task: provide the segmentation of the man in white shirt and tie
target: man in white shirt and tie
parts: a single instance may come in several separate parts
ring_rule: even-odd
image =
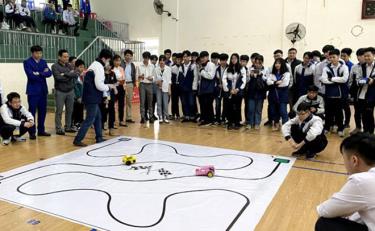
[[[318,206],[317,210],[320,217],[316,224],[315,231],[375,231],[375,136],[367,133],[357,133],[345,139],[344,139],[340,146],[340,150],[343,155],[344,163],[347,170],[350,175],[347,182],[339,192],[334,194],[331,198]]]
[[[143,58],[143,61],[138,68],[138,78],[140,82],[140,88],[139,86],[140,96],[140,107],[141,119],[141,123],[145,123],[149,119],[153,120],[152,99],[153,101],[153,88],[154,70],[154,66],[149,62],[151,57],[151,53],[147,51],[142,54]],[[147,113],[146,110],[146,100],[147,102]]]

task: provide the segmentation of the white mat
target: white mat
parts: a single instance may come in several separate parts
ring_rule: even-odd
[[[275,156],[184,144],[129,137],[122,137],[22,167],[0,174],[0,199],[88,226],[103,230],[121,230],[196,231],[200,230],[209,231],[231,230],[246,231],[254,229],[294,163],[294,159],[282,157],[287,163],[278,162]],[[212,178],[195,176],[195,168],[206,165],[215,165],[216,175]],[[137,163],[132,166],[122,165],[122,156],[126,154],[137,154]]]

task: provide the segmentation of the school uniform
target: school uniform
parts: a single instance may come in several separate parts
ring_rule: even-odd
[[[354,117],[356,128],[360,130],[362,129],[363,110],[361,110],[359,101],[358,96],[358,92],[359,88],[357,80],[358,77],[360,77],[359,80],[363,77],[362,71],[362,67],[360,63],[354,65],[353,66],[350,72],[349,79],[349,91],[350,95],[353,100],[354,110]]]
[[[344,130],[343,115],[343,111],[344,103],[347,98],[348,94],[348,88],[347,81],[348,83],[349,74],[348,67],[340,62],[337,66],[332,65],[334,64],[329,64],[324,68],[321,80],[325,87],[325,93],[326,117],[325,130],[329,131],[330,127],[334,125],[338,125],[338,131],[341,132]]]
[[[219,125],[222,121],[225,122],[226,118],[227,118],[225,105],[222,112],[223,92],[223,85],[222,81],[224,73],[228,67],[227,65],[224,67],[220,66],[216,68],[215,83],[215,89],[214,93],[215,101],[215,122],[219,123]]]
[[[75,93],[73,110],[72,119],[72,125],[76,126],[78,129],[83,121],[84,110],[84,106],[82,102],[83,84],[83,74],[80,74],[78,78],[74,79],[74,95]]]
[[[224,73],[222,83],[223,81],[223,89],[225,93],[225,97],[227,98],[228,102],[227,110],[228,122],[229,126],[235,126],[239,127],[241,120],[241,111],[242,99],[244,94],[244,90],[246,85],[246,70],[243,66],[240,71],[235,73],[229,72],[227,68]],[[240,91],[235,95],[231,94],[231,90],[235,89]]]
[[[303,141],[306,143],[296,152],[302,154],[306,154],[306,157],[310,158],[315,156],[318,153],[324,150],[328,142],[324,134],[323,127],[323,122],[321,118],[312,114],[302,122],[297,115],[295,118],[291,119],[282,126],[282,133],[286,140],[293,139],[297,144]]]
[[[24,123],[30,121],[34,121],[34,117],[33,116],[26,108],[22,106],[18,109],[15,109],[10,106],[9,103],[4,103],[0,108],[0,134],[3,139],[6,140],[13,137],[14,131],[18,128],[20,133],[16,136],[20,137],[26,133],[30,128],[28,128],[24,127]]]
[[[165,66],[162,70],[160,66],[159,66],[155,68],[154,73],[154,80],[157,86],[156,95],[157,93],[157,110],[158,116],[160,121],[163,121],[168,120],[169,114],[169,98],[171,87],[172,81],[171,83],[172,74],[171,69],[169,66]]]
[[[209,124],[213,122],[214,120],[213,103],[214,99],[215,83],[215,73],[216,71],[215,66],[216,65],[211,62],[207,62],[207,63],[202,65],[200,68],[198,75],[199,75],[198,80],[199,78],[198,87],[199,85],[198,92],[198,96],[199,96],[201,116],[200,120],[205,124]]]
[[[193,85],[194,79],[198,78],[196,74],[195,68],[195,64],[189,63],[187,64],[183,64],[180,66],[178,79],[180,90],[180,94],[182,107],[184,116],[186,120],[193,120],[195,117],[194,112],[194,108],[193,110],[194,104]]]
[[[324,68],[328,65],[329,65],[329,61],[326,59],[320,62],[320,63],[316,65],[314,79],[314,85],[319,88],[319,94],[323,96],[324,99],[325,93],[325,86],[322,82],[321,80],[322,78]]]
[[[142,76],[145,78],[141,80],[140,81],[139,91],[140,95],[140,112],[142,120],[143,121],[147,120],[153,117],[154,112],[152,111],[153,89],[153,82],[154,66],[151,64],[145,65],[143,62],[138,68],[138,76]],[[152,77],[151,81],[147,78]],[[146,101],[147,103],[147,112],[146,109]]]
[[[108,123],[108,127],[109,129],[113,129],[114,128],[115,116],[115,101],[116,95],[114,89],[110,89],[110,90],[103,93],[103,99],[101,104],[100,107],[102,119],[102,128],[106,122]],[[117,79],[115,73],[111,71],[110,73],[106,73],[105,75],[105,79],[104,83],[107,84],[111,84],[116,85],[117,83]]]
[[[245,67],[246,73],[245,87],[243,93],[244,108],[244,112],[243,112],[245,116],[245,122],[248,121],[248,113],[247,115],[248,107],[248,103],[247,105],[248,97],[248,91],[247,91],[249,80],[250,82],[250,74],[249,69],[246,65]],[[242,117],[241,120],[242,122]]]
[[[300,104],[306,104],[310,106],[310,108],[315,108],[315,112],[313,114],[323,119],[324,119],[325,107],[324,100],[322,96],[318,95],[315,98],[311,99],[309,98],[307,94],[302,96],[301,96],[293,107],[293,111],[296,113],[298,112],[297,109]]]
[[[361,67],[362,75],[357,76],[356,80],[359,87],[357,92],[358,102],[358,108],[361,112],[362,115],[363,131],[372,134],[374,133],[374,117],[375,95],[375,84],[368,85],[370,78],[375,80],[375,62],[370,65],[366,63],[362,64]]]
[[[294,74],[295,82],[295,91],[296,101],[302,96],[306,94],[309,86],[314,85],[314,81],[315,65],[311,63],[310,63],[306,66],[302,63],[297,66],[296,66]]]
[[[270,114],[271,120],[275,123],[279,123],[281,116],[282,122],[283,124],[287,122],[288,121],[288,117],[287,106],[289,100],[288,95],[288,90],[290,82],[290,72],[286,72],[282,75],[269,74],[267,78],[267,86],[268,84],[270,91],[269,89],[268,99],[270,107]],[[275,81],[280,81],[281,79],[282,83],[278,85],[275,85]]]
[[[349,78],[347,83],[347,87],[345,87],[345,99],[343,107],[345,118],[344,123],[345,127],[349,127],[350,126],[351,114],[349,99],[350,95],[350,88],[349,84],[350,78]],[[353,66],[353,63],[350,61],[346,62],[345,61],[345,65],[348,67],[349,73],[350,73]]]
[[[300,60],[296,59],[290,60],[287,58],[284,60],[289,67],[290,75],[290,83],[288,96],[289,98],[289,104],[291,108],[299,98],[296,94],[297,94],[296,89],[296,80],[295,71],[296,67],[302,63]]]
[[[267,86],[266,82],[267,80],[267,70],[263,68],[258,70],[253,67],[250,70],[250,79],[248,83],[246,88],[248,100],[244,103],[248,104],[246,114],[247,112],[247,124],[251,126],[259,126],[261,122],[262,118],[262,114],[264,99],[266,98]]]
[[[27,82],[26,93],[28,98],[29,110],[35,119],[36,112],[38,112],[38,134],[45,134],[45,127],[44,125],[46,116],[47,108],[47,100],[48,90],[46,78],[52,77],[52,73],[47,65],[46,61],[42,59],[37,62],[31,57],[24,61],[24,70],[28,79]],[[36,129],[35,124],[29,131],[30,135],[35,135]]]
[[[171,101],[172,117],[173,119],[177,119],[180,117],[179,106],[180,93],[179,82],[180,65],[174,64],[171,68],[172,75],[171,78]]]

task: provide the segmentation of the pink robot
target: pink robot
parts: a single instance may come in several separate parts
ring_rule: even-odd
[[[199,168],[196,169],[196,176],[206,176],[210,178],[214,176],[215,172],[215,167],[211,165],[207,165],[209,166],[203,166]]]

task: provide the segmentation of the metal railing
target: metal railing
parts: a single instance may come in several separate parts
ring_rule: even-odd
[[[30,56],[30,47],[36,45],[40,45],[43,49],[43,58],[48,62],[55,62],[57,58],[58,54],[58,50],[63,49],[67,49],[71,56],[76,55],[76,37],[54,35],[50,34],[45,34],[25,32],[5,30],[0,30],[0,62],[21,62],[25,59]]]
[[[129,25],[126,23],[124,23],[97,18],[97,20],[95,20],[95,28],[96,36],[112,37],[116,37],[121,39],[125,41],[129,41],[129,29],[128,31]]]
[[[133,56],[133,61],[136,62],[140,61],[144,50],[144,43],[136,41],[124,41],[121,39],[101,36],[97,36],[78,56],[78,58],[83,60],[87,66],[94,61],[97,57],[100,51],[105,48],[113,51],[113,52],[122,56],[125,49],[129,49],[133,51],[134,55]]]

